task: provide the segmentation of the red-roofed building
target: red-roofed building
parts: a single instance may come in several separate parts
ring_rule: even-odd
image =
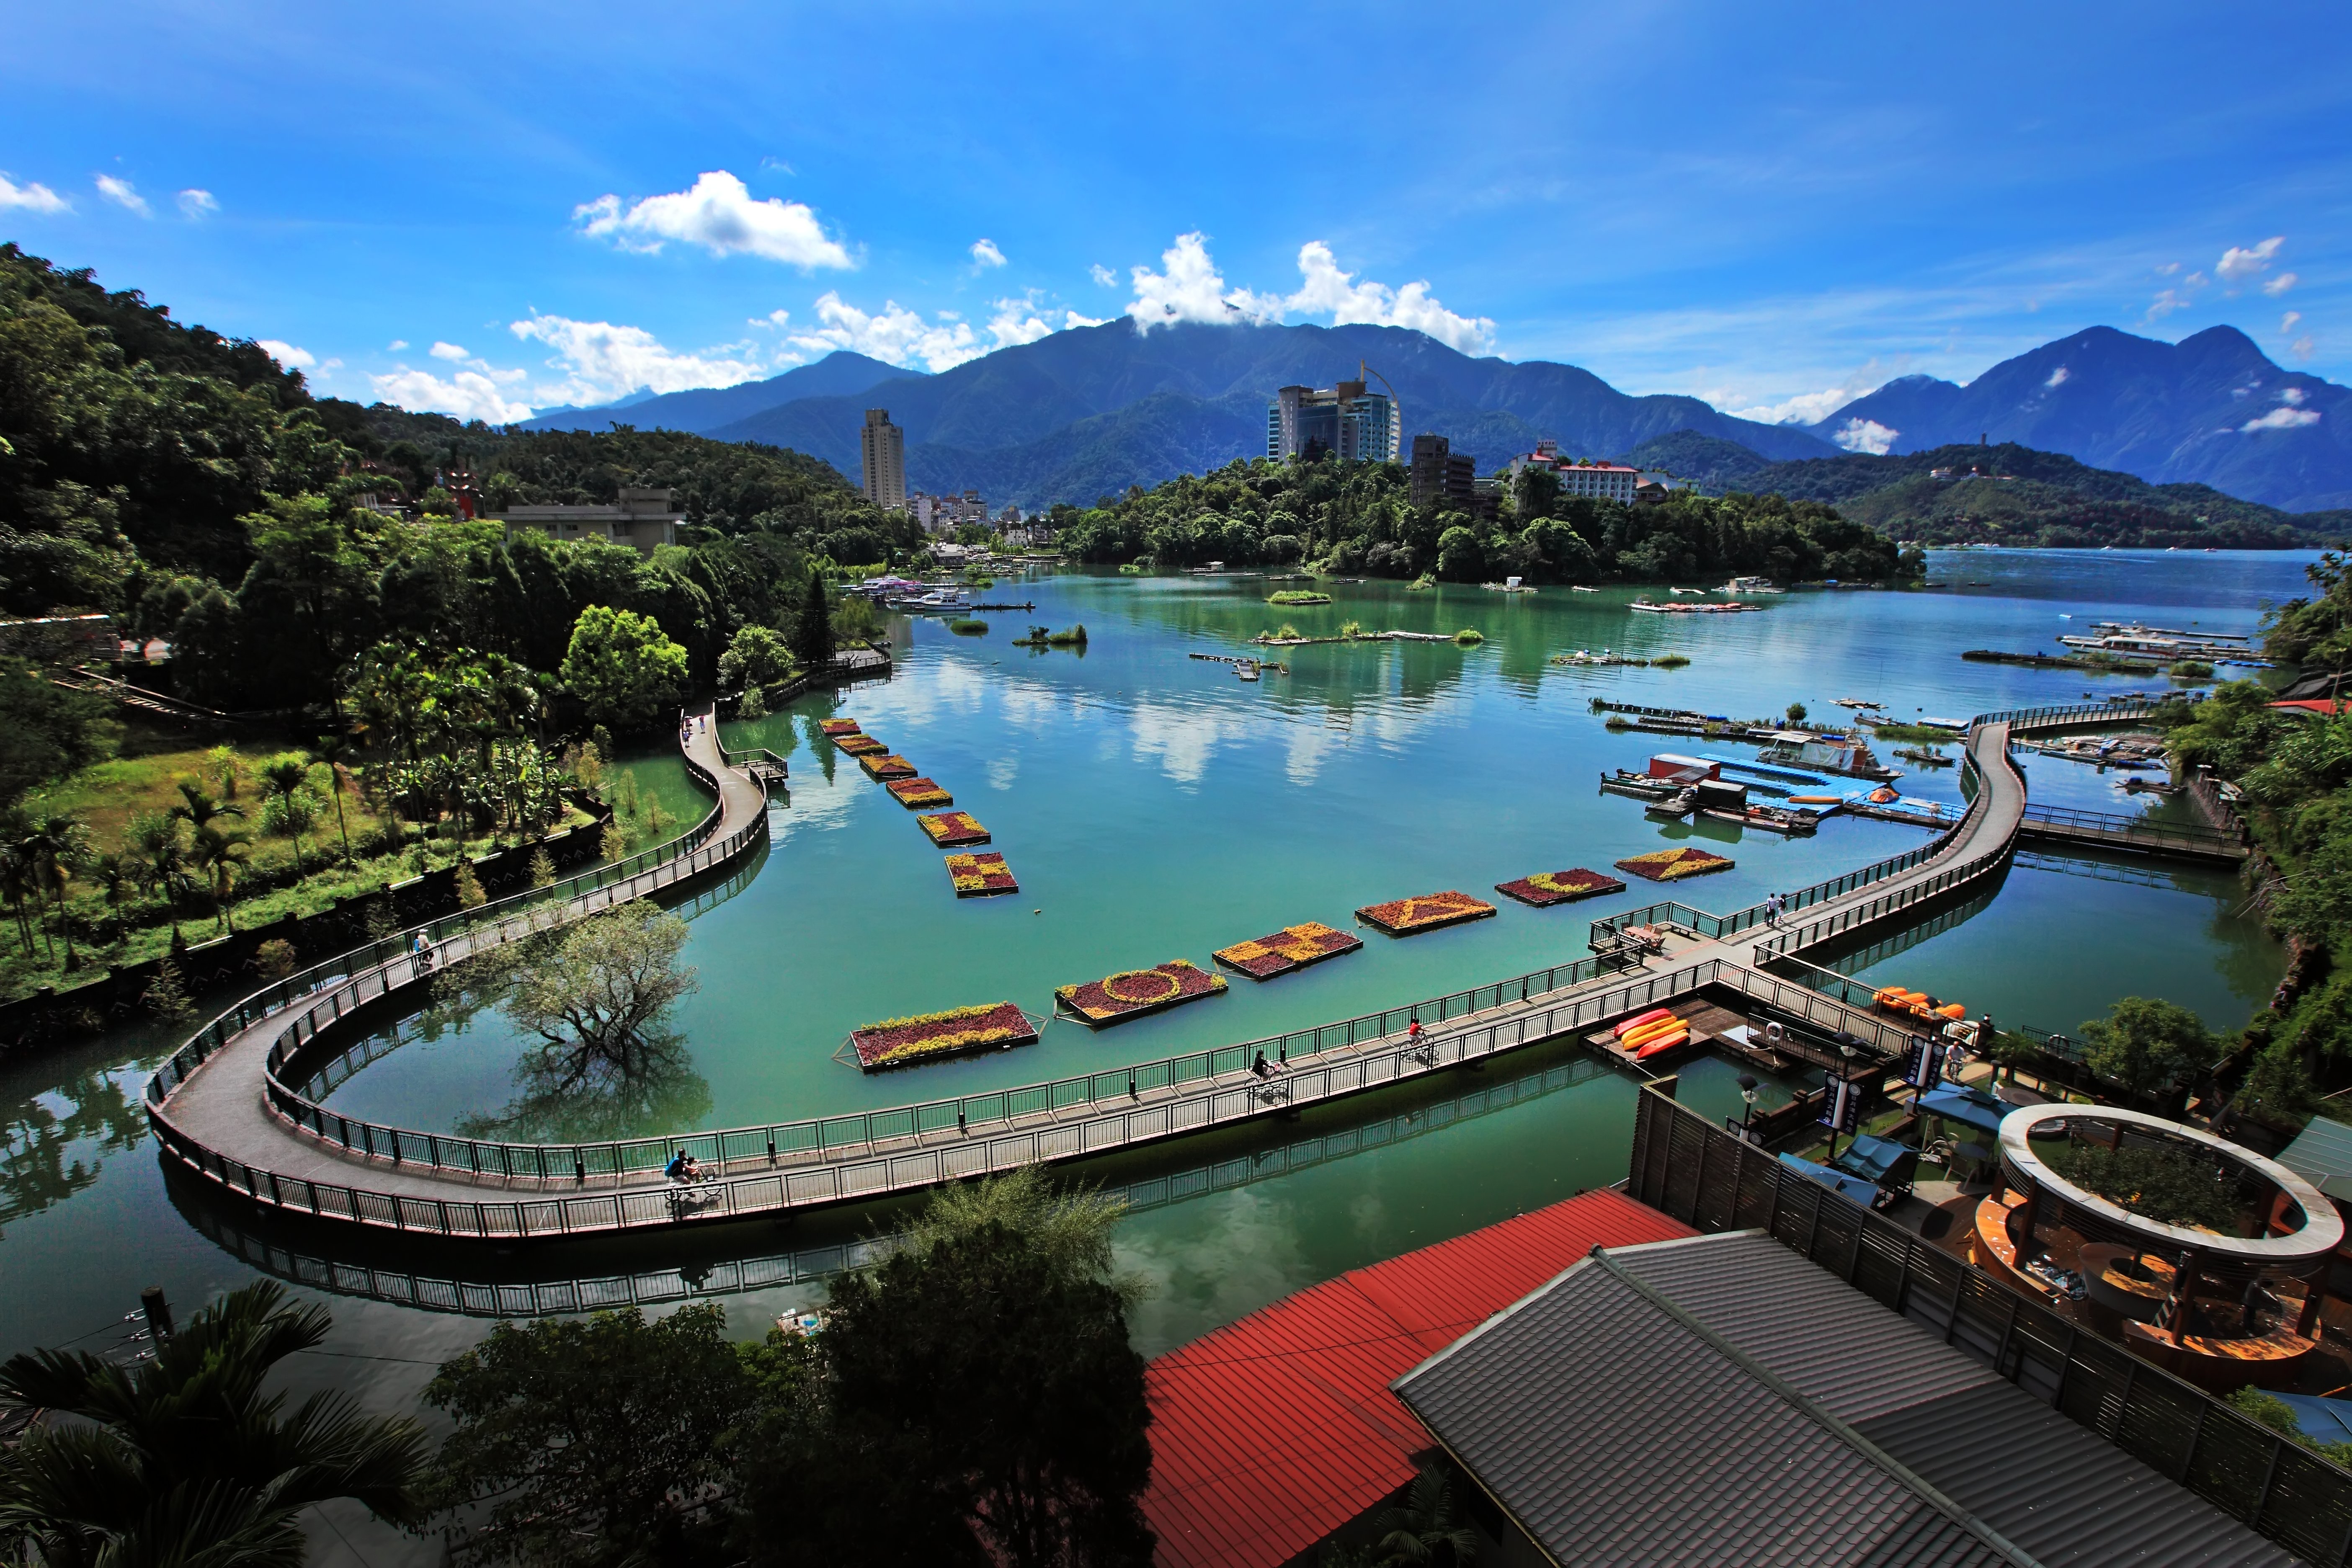
[[[1620,1247],[1694,1235],[1682,1224],[1614,1192],[1598,1191],[1359,1270],[1286,1298],[1152,1363],[1147,1372],[1155,1467],[1143,1508],[1159,1538],[1157,1562],[1168,1568],[1276,1568],[1290,1563],[1410,1483],[1430,1442],[1423,1427],[1389,1390],[1390,1383],[1563,1271],[1596,1247]]]
[[[2347,706],[2352,704],[2352,699],[2295,699],[2271,702],[2267,706],[2275,710],[2305,710],[2326,716],[2334,716],[2346,710]]]

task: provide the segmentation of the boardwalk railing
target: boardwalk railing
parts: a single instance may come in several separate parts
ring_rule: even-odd
[[[1753,1227],[1766,1233],[2307,1563],[2342,1566],[2352,1552],[2352,1475],[2190,1385],[2021,1295],[1911,1232],[1817,1184],[1653,1089],[1640,1095],[1628,1188],[1631,1196],[1706,1233]]]
[[[2153,821],[2144,816],[2089,811],[2060,806],[2030,805],[2024,809],[2022,826],[2028,830],[2040,826],[2059,830],[2054,836],[2078,842],[2106,842],[2117,847],[2155,851],[2170,850],[2228,859],[2242,858],[2242,843],[2235,835],[2203,825]]]
[[[417,937],[436,948],[480,931],[525,920],[531,929],[619,900],[610,890],[626,888],[633,898],[649,875],[660,884],[693,876],[724,863],[766,836],[764,814],[716,846],[710,842],[725,814],[720,802],[690,831],[662,845],[543,888],[532,889],[403,931],[322,962],[253,993],[204,1025],[152,1078],[145,1091],[150,1107],[161,1107],[196,1068],[235,1037],[264,1019],[307,1001],[289,1032],[307,1039],[346,1011],[393,988],[394,966],[408,963]],[[719,781],[689,755],[684,757],[689,774],[718,800]]]

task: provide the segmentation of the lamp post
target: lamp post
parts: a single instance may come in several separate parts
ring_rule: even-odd
[[[1740,1133],[1744,1142],[1748,1141],[1754,1105],[1758,1097],[1759,1080],[1750,1074],[1743,1073],[1737,1078],[1736,1081],[1745,1103],[1741,1123]]]
[[[1840,1079],[1848,1086],[1847,1092],[1851,1096],[1852,1068],[1858,1050],[1858,1042],[1850,1031],[1840,1031],[1835,1039],[1837,1047],[1844,1060],[1844,1067]],[[1838,1122],[1841,1118],[1833,1112],[1831,1122],[1829,1159],[1832,1163],[1836,1156],[1836,1141],[1839,1131]]]

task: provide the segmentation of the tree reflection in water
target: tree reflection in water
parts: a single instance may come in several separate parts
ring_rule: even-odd
[[[37,1214],[95,1184],[107,1155],[136,1148],[145,1135],[145,1121],[136,1090],[126,1090],[126,1081],[102,1069],[91,1069],[51,1084],[7,1107],[0,1122],[0,1226]]]
[[[683,1036],[665,1034],[635,1037],[628,1048],[616,1052],[579,1044],[543,1044],[527,1052],[514,1069],[517,1096],[496,1113],[460,1119],[456,1130],[465,1137],[521,1142],[601,1142],[698,1126],[708,1119],[712,1104],[709,1083],[692,1068]]]

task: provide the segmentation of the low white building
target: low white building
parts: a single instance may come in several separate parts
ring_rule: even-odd
[[[671,488],[622,487],[612,505],[579,504],[519,505],[491,515],[511,535],[523,531],[537,531],[554,539],[575,541],[593,539],[632,546],[648,555],[660,546],[677,543],[677,529],[688,520]]]
[[[1630,505],[1635,501],[1637,489],[1647,476],[1633,467],[1590,459],[1569,459],[1559,457],[1555,442],[1540,441],[1536,451],[1513,458],[1507,470],[1512,480],[1532,467],[1556,475],[1562,496],[1590,496]]]

